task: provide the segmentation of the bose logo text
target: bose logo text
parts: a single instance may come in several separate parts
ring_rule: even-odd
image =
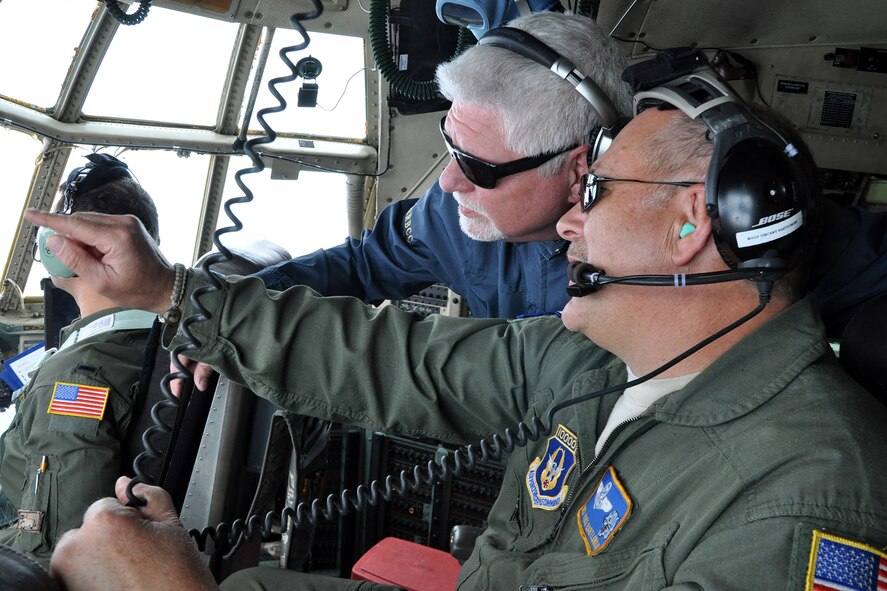
[[[793,210],[794,209],[789,209],[784,211],[761,218],[753,227],[757,227],[769,224],[789,217]]]

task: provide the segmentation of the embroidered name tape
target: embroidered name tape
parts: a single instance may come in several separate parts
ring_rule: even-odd
[[[578,439],[576,435],[562,425],[558,425],[555,434],[549,438],[546,452],[542,458],[538,457],[530,464],[526,479],[526,483],[530,496],[532,507],[547,510],[555,510],[563,503],[569,488],[566,484],[566,480],[575,466],[578,446]]]
[[[48,414],[54,414],[80,417],[101,420],[105,410],[109,393],[109,388],[78,384],[60,382],[56,382],[48,410]]]
[[[403,222],[403,229],[404,237],[407,243],[411,246],[414,240],[412,226],[412,222],[411,218],[413,209],[412,206],[407,212],[404,217]]]
[[[632,501],[616,475],[614,468],[610,466],[606,470],[594,492],[588,500],[577,512],[577,519],[579,530],[586,547],[587,555],[592,556],[599,553],[605,549],[616,533],[622,527],[629,516],[632,508]]]
[[[806,580],[805,591],[823,591],[830,590],[853,591],[875,591],[887,588],[887,555],[876,548],[860,542],[827,533],[820,530],[813,530],[813,536]]]

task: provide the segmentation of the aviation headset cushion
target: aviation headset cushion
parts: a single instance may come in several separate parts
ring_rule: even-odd
[[[716,244],[722,256],[731,266],[747,267],[770,266],[791,267],[801,252],[804,234],[800,229],[804,222],[805,201],[798,167],[785,152],[785,145],[766,137],[751,137],[716,145],[715,151],[724,153],[713,157],[707,180],[706,192],[707,208],[711,217]]]

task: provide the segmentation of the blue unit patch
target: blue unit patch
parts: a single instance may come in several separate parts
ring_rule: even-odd
[[[585,544],[588,556],[592,556],[604,550],[618,530],[622,527],[629,516],[632,508],[632,501],[616,475],[614,468],[610,466],[606,470],[594,492],[588,500],[577,513],[577,519],[579,530]]]
[[[558,425],[556,432],[548,441],[546,452],[542,459],[538,457],[530,464],[526,479],[527,486],[533,507],[546,510],[555,510],[563,503],[569,488],[566,484],[566,480],[576,464],[576,453],[578,449],[578,439],[576,435],[562,425]]]

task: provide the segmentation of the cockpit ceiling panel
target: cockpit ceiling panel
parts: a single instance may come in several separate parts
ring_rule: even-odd
[[[601,0],[597,21],[606,32],[625,39],[637,39],[658,48],[694,45],[701,48],[723,48],[727,49],[814,45],[820,46],[881,44],[886,43],[887,3],[882,0],[855,0],[851,2],[835,2],[831,0],[729,0]],[[632,44],[634,55],[644,52],[640,44]]]
[[[282,28],[291,28],[290,17],[294,14],[313,10],[313,4],[308,0],[154,0],[152,5],[212,18],[258,25]],[[354,2],[355,9],[348,10],[349,0],[320,0],[324,11],[319,19],[303,22],[306,29],[342,34],[361,35],[366,33],[367,23],[367,14]]]

